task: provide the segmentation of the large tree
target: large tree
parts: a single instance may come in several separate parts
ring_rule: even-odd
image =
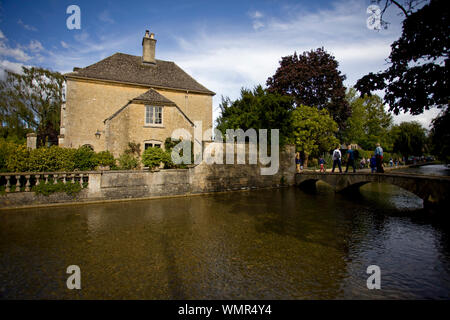
[[[326,110],[319,110],[315,107],[300,105],[292,112],[293,124],[293,141],[298,149],[304,153],[304,166],[307,167],[308,161],[310,155],[316,153],[326,152],[331,150],[337,146],[339,142],[335,135],[338,130],[338,126]]]
[[[440,160],[445,162],[449,165],[450,161],[450,113],[448,109],[446,109],[432,122],[433,126],[430,133],[431,139],[431,151],[433,155],[437,156]]]
[[[338,63],[333,56],[328,53],[323,48],[319,48],[314,51],[305,52],[301,55],[294,54],[290,56],[282,57],[280,64],[274,75],[267,80],[267,84],[269,92],[274,92],[294,97],[297,106],[302,105],[314,106],[320,110],[324,109],[328,111],[342,129],[351,113],[349,106],[345,98],[345,89],[343,82],[346,78],[338,69]]]
[[[64,78],[60,73],[40,68],[31,67],[31,68],[24,67],[21,74],[7,72],[6,79],[0,81],[0,115],[2,124],[10,129],[30,128],[36,131],[39,145],[43,144],[47,141],[57,142],[57,136],[59,131],[60,115],[60,109],[64,98],[63,93]]]
[[[415,121],[410,122],[403,122],[400,124],[392,127],[391,133],[393,141],[393,151],[400,154],[405,157],[411,156],[419,156],[423,154],[425,146],[426,140],[426,131],[421,125],[421,124]]]
[[[259,86],[251,90],[241,88],[241,97],[232,102],[229,98],[222,99],[222,103],[220,104],[221,114],[216,121],[218,129],[225,134],[226,129],[243,129],[244,131],[252,128],[256,130],[261,129],[280,129],[280,144],[286,143],[288,138],[291,134],[291,114],[293,107],[293,99],[287,96],[282,96],[278,94],[270,93]]]
[[[386,21],[384,17],[386,12],[392,7],[395,7],[400,10],[402,15],[406,18],[408,16],[419,8],[425,3],[430,2],[427,0],[402,0],[404,1],[398,0],[371,0],[371,3],[376,5],[381,6],[379,12],[380,26],[387,29],[390,22]]]
[[[352,109],[352,116],[348,119],[346,128],[343,130],[342,135],[343,140],[348,143],[356,143],[364,149],[367,150],[372,150],[377,142],[381,143],[385,147],[390,147],[389,131],[393,121],[392,115],[385,111],[385,107],[382,98],[376,95],[360,97],[354,88],[350,88],[347,93],[346,97]]]
[[[375,90],[385,90],[384,101],[396,115],[401,111],[417,115],[432,107],[447,108],[450,95],[448,84],[450,63],[449,58],[449,42],[450,36],[448,3],[443,0],[432,0],[427,4],[413,13],[404,9],[405,18],[403,22],[401,37],[391,45],[391,53],[388,61],[390,65],[386,70],[375,73],[370,73],[357,81],[356,88],[363,94],[369,94]],[[397,1],[388,1],[389,4]]]

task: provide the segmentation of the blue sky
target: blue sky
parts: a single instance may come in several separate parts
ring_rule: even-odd
[[[389,29],[378,31],[368,29],[366,25],[368,0],[314,1],[284,1],[278,0],[256,1],[151,1],[106,1],[101,0],[77,1],[44,0],[40,1],[18,0],[0,0],[0,69],[20,70],[21,65],[36,65],[63,72],[71,71],[73,67],[85,67],[116,52],[141,55],[141,41],[146,29],[154,33],[157,40],[156,57],[162,60],[174,61],[209,89],[217,93],[214,99],[214,119],[219,115],[218,108],[222,95],[237,99],[241,87],[252,87],[258,84],[265,85],[266,79],[274,73],[282,56],[322,47],[335,56],[340,64],[339,68],[347,77],[345,86],[351,86],[366,73],[383,69],[390,51],[390,44],[401,35],[401,19],[393,9],[388,18],[391,23]],[[73,3],[81,8],[81,30],[69,30],[66,26],[66,8]],[[417,120],[427,127],[430,121],[437,113],[433,110],[416,117],[405,114],[395,117],[395,122]]]

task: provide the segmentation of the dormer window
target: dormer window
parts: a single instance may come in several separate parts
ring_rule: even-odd
[[[145,121],[145,125],[152,125],[161,126],[162,124],[162,107],[160,106],[146,106]]]

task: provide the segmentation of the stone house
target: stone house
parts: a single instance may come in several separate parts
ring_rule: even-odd
[[[202,131],[212,128],[212,97],[216,94],[199,83],[173,62],[155,59],[156,38],[146,30],[142,43],[143,52],[142,57],[120,53],[116,53],[98,62],[84,68],[74,68],[73,72],[65,74],[66,80],[66,100],[61,109],[61,127],[59,139],[59,146],[75,148],[84,145],[90,145],[96,151],[108,150],[118,157],[128,146],[128,142],[141,143],[141,151],[150,146],[158,146],[164,148],[164,141],[175,129],[184,128],[193,135],[194,121],[202,121]]]

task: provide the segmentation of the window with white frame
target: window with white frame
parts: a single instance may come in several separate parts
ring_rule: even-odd
[[[145,124],[148,125],[162,125],[162,107],[160,106],[146,106],[145,120]]]
[[[146,150],[151,147],[156,147],[161,148],[161,142],[145,142],[144,145],[144,149]]]

